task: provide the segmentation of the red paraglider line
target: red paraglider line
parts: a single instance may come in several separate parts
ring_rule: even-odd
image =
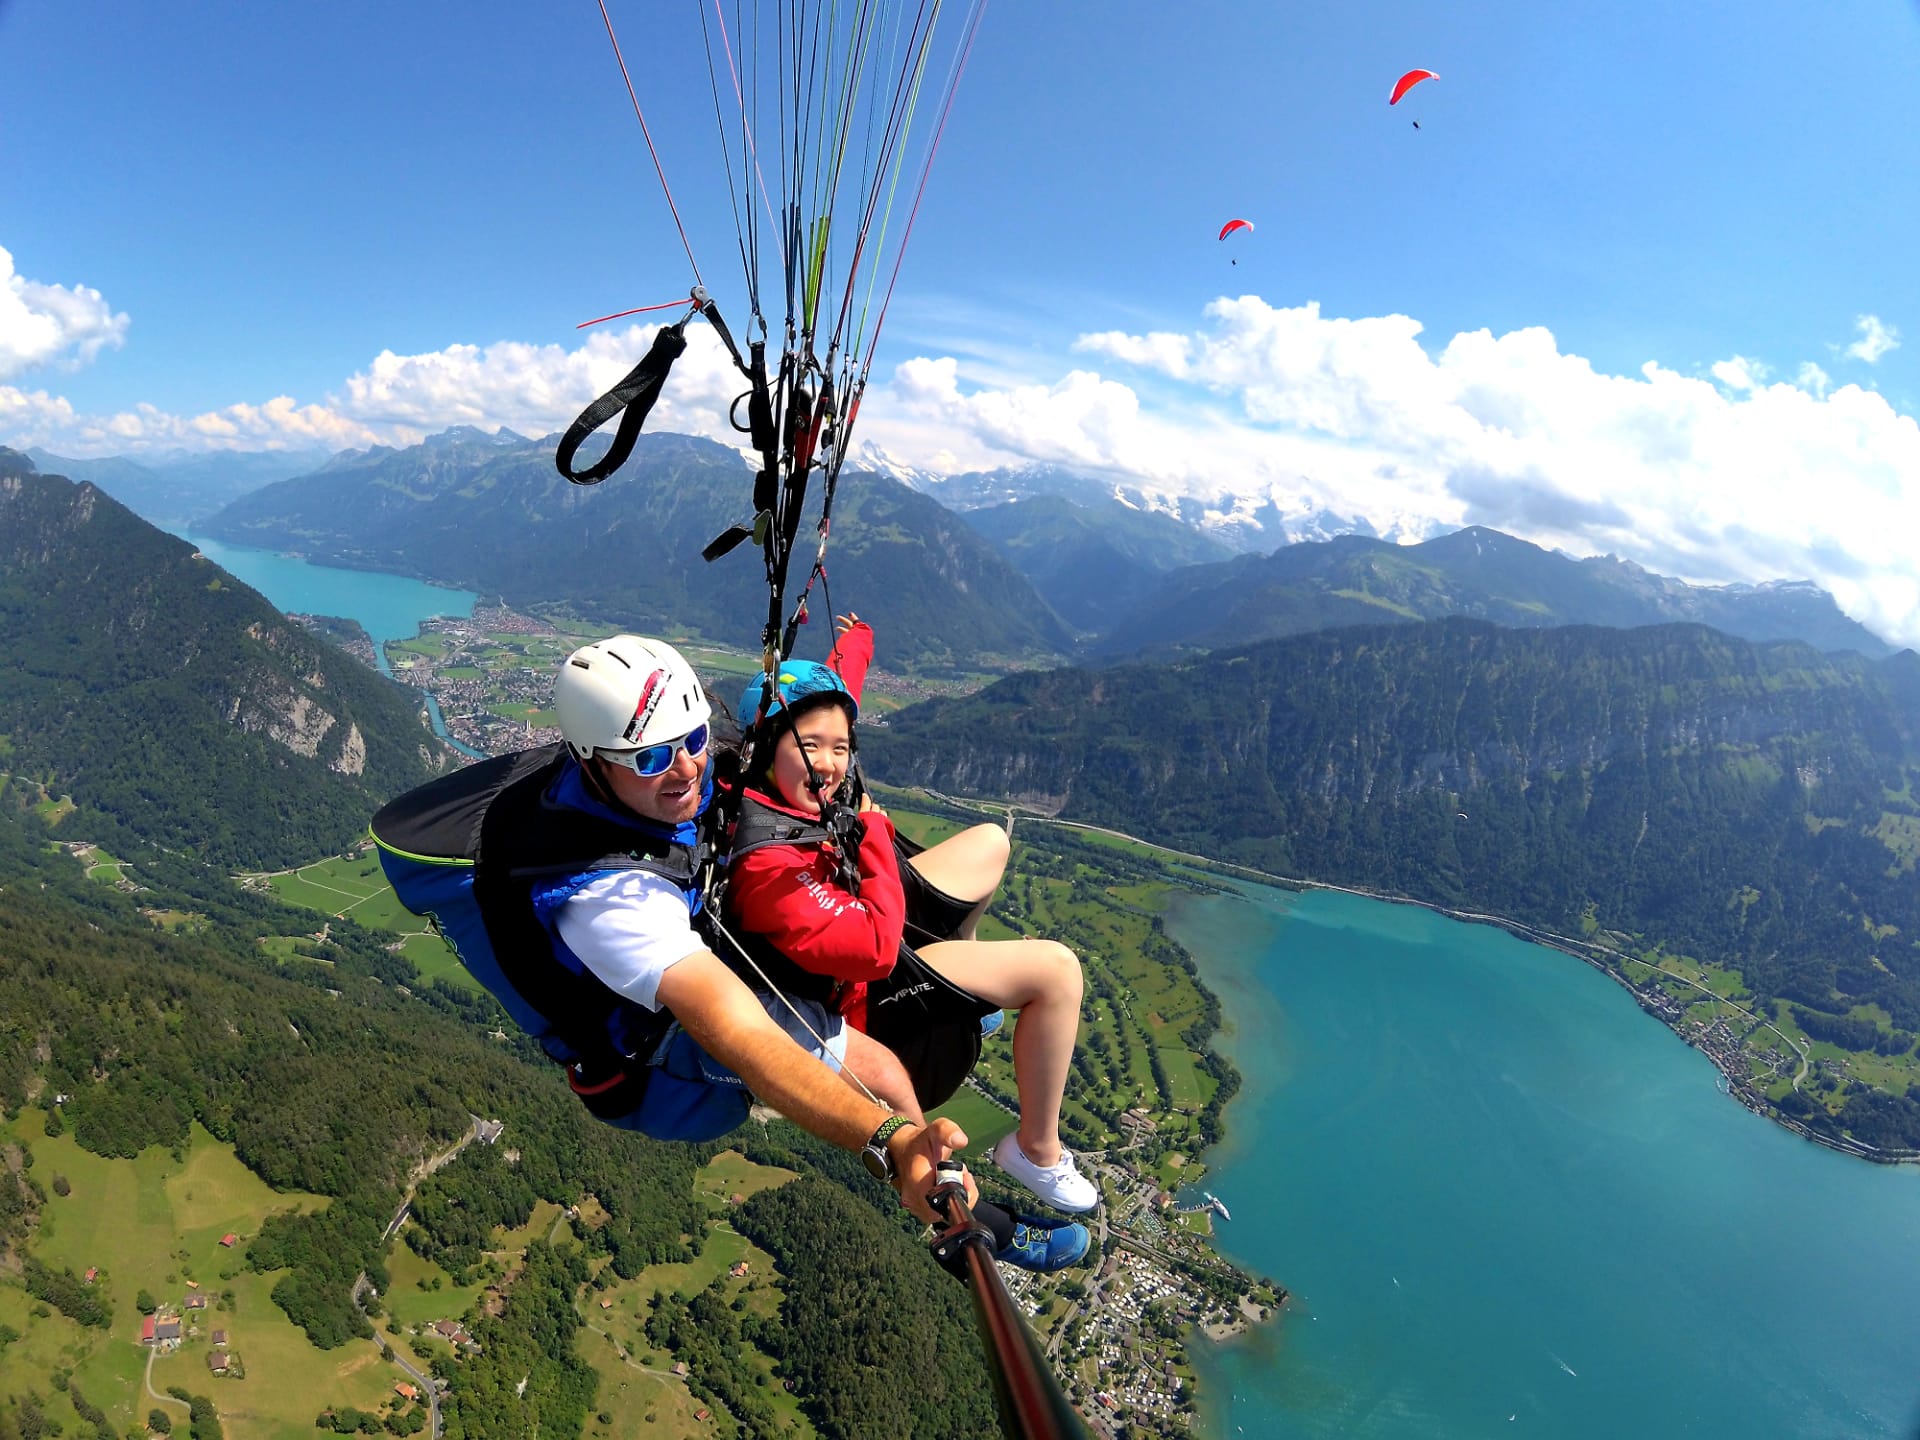
[[[683,298],[676,301],[636,308],[596,318],[576,325],[577,329],[636,314],[688,305],[689,301]]]
[[[1415,69],[1401,76],[1394,86],[1389,102],[1390,106],[1395,105],[1412,86],[1424,80],[1440,78],[1435,72],[1422,69]]]

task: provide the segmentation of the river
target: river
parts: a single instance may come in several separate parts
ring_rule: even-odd
[[[1724,1437],[1920,1435],[1920,1169],[1879,1167],[1812,1145],[1744,1109],[1716,1088],[1717,1071],[1600,973],[1563,953],[1418,909],[1339,894],[1247,888],[1242,897],[1183,901],[1169,929],[1194,955],[1232,1025],[1221,1044],[1245,1076],[1205,1184],[1232,1208],[1220,1240],[1229,1257],[1290,1287],[1295,1297],[1283,1319],[1221,1349],[1199,1342],[1204,1433],[1214,1437]]]

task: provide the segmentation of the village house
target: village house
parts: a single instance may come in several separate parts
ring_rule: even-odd
[[[208,1303],[207,1296],[200,1294],[189,1294],[185,1300],[185,1309],[192,1311],[205,1309]]]
[[[703,1407],[697,1411],[694,1418],[698,1421],[705,1421],[709,1419],[711,1414],[710,1410]]]
[[[223,1330],[216,1330],[212,1332],[211,1343],[215,1348],[225,1348],[228,1343],[227,1331]]]
[[[408,1382],[402,1381],[395,1384],[394,1389],[397,1396],[412,1402],[418,1398],[418,1392],[415,1386]]]
[[[215,1374],[223,1374],[229,1369],[230,1357],[225,1351],[214,1351],[207,1354],[206,1361],[209,1371]]]
[[[685,1361],[675,1361],[670,1370],[675,1376],[684,1378],[688,1373],[688,1367]]]
[[[162,1344],[178,1344],[182,1335],[182,1321],[177,1317],[156,1317],[155,1342]]]
[[[223,1236],[219,1242],[220,1245],[226,1248],[232,1248],[236,1245],[238,1237],[236,1233],[230,1232]]]
[[[460,1334],[461,1330],[459,1323],[451,1320],[442,1320],[433,1324],[434,1331],[443,1337],[451,1340]]]
[[[156,1337],[156,1321],[154,1316],[149,1315],[143,1318],[141,1338],[139,1343],[143,1345],[151,1345],[155,1343]]]
[[[733,1278],[739,1278],[746,1275],[749,1270],[749,1264],[745,1259],[733,1264],[729,1270],[729,1276]]]
[[[84,1278],[84,1282],[90,1285],[96,1280],[98,1272],[97,1267],[90,1267],[85,1271]]]

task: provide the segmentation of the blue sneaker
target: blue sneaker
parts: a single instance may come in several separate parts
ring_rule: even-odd
[[[1085,1226],[1075,1222],[1048,1223],[1040,1220],[1015,1214],[1013,1240],[995,1254],[996,1261],[1036,1272],[1058,1271],[1078,1263],[1087,1256],[1092,1237]]]

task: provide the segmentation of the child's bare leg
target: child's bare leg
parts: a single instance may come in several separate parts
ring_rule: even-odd
[[[986,822],[960,832],[916,855],[909,863],[932,887],[957,900],[973,902],[973,910],[957,930],[956,939],[973,940],[979,918],[983,915],[1004,874],[1010,854],[1010,837],[1006,828]]]
[[[1015,1077],[1021,1108],[1018,1144],[1029,1160],[1043,1167],[1057,1163],[1062,1155],[1059,1122],[1066,1079],[1077,1040],[1083,984],[1080,962],[1072,950],[1058,942],[1036,939],[1000,941],[962,941],[933,943],[920,949],[921,958],[962,987],[987,1000],[1017,1012],[1013,1041]]]
[[[847,1031],[847,1052],[840,1078],[857,1091],[863,1086],[881,1101],[917,1124],[924,1123],[924,1118],[910,1078],[896,1055],[888,1048],[864,1033],[849,1027]]]

